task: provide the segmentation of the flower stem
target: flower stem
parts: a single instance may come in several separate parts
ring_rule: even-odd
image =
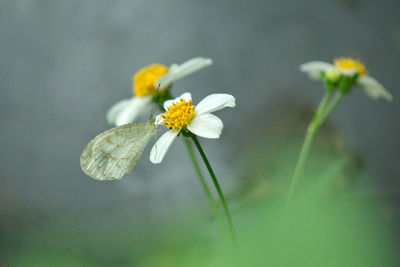
[[[303,171],[311,146],[315,134],[324,121],[331,112],[337,103],[341,98],[337,99],[337,93],[334,98],[331,102],[326,110],[325,109],[328,103],[331,96],[332,92],[331,90],[326,90],[325,94],[319,105],[315,114],[307,129],[306,135],[304,140],[302,146],[296,165],[292,178],[287,196],[285,206],[285,211],[289,206],[289,204],[292,198],[300,177]]]
[[[226,236],[227,232],[225,226],[222,216],[215,200],[212,195],[210,190],[206,182],[202,173],[199,165],[195,157],[193,149],[188,139],[184,136],[182,136],[190,158],[197,174],[199,180],[202,186],[208,200],[214,212],[222,231]]]
[[[322,113],[316,126],[318,129],[327,118],[336,106],[343,96],[343,95],[342,91],[338,91],[330,102],[328,106],[326,108]]]
[[[218,181],[214,172],[202,148],[198,140],[196,135],[192,134],[191,137],[197,148],[209,172],[220,199],[223,208],[228,224],[231,237],[235,247],[237,248],[237,243],[234,229],[230,213],[224,196]]]

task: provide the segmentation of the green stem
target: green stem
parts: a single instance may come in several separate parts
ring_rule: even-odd
[[[343,93],[340,91],[338,91],[330,102],[327,108],[324,110],[323,111],[317,123],[316,127],[319,128],[322,124],[327,118],[336,106],[343,96]]]
[[[234,229],[230,213],[222,191],[218,181],[214,172],[202,148],[198,140],[196,135],[192,134],[191,133],[191,137],[195,144],[209,172],[220,199],[225,215],[227,219],[230,232],[232,239],[234,243],[235,247],[237,247],[237,243]]]
[[[325,94],[318,107],[316,113],[315,117],[313,119],[317,118],[323,111],[328,103],[329,100],[332,94],[332,92],[331,90],[327,90],[326,89]]]
[[[193,165],[198,177],[199,182],[202,186],[208,200],[214,212],[223,233],[226,234],[226,230],[222,216],[215,200],[212,195],[210,190],[206,182],[202,173],[199,165],[195,157],[193,149],[188,139],[184,136],[182,136],[183,139],[187,149],[188,153]]]
[[[319,105],[315,114],[307,129],[306,135],[304,140],[302,146],[300,153],[291,182],[287,196],[286,200],[285,209],[287,209],[292,198],[300,177],[305,165],[310,149],[313,139],[318,128],[323,122],[320,118],[322,114],[324,114],[325,107],[326,107],[331,96],[331,90],[326,90],[325,94]]]

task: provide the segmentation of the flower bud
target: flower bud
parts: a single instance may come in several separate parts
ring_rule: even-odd
[[[335,84],[340,78],[342,74],[341,73],[338,69],[334,68],[330,68],[332,69],[328,69],[325,73],[325,78],[331,83]]]

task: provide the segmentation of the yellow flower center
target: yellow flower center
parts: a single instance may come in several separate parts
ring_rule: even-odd
[[[161,123],[171,129],[176,129],[180,130],[189,124],[193,117],[195,113],[194,110],[195,105],[192,105],[192,101],[190,99],[187,103],[182,97],[179,102],[175,103],[174,103],[169,107],[165,113],[166,114],[161,114],[161,118],[162,117],[164,121]]]
[[[153,96],[156,92],[156,88],[153,86],[159,77],[167,73],[168,73],[168,68],[161,64],[152,64],[138,71],[133,77],[133,91],[136,96],[141,97],[149,95]]]
[[[334,64],[339,68],[343,70],[347,70],[356,69],[358,75],[366,75],[367,73],[367,71],[364,64],[358,60],[356,60],[351,58],[339,57],[341,58],[337,58],[334,60]]]

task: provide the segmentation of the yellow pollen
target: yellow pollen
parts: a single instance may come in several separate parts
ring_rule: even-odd
[[[334,60],[334,64],[339,68],[343,70],[345,70],[356,69],[358,75],[367,75],[368,73],[366,69],[364,64],[358,60],[356,60],[351,58],[339,57],[341,58],[337,58]]]
[[[155,63],[145,67],[138,71],[133,77],[133,92],[136,96],[141,97],[149,95],[154,95],[157,89],[153,86],[159,77],[167,73],[168,73],[168,69],[165,65]]]
[[[172,129],[176,129],[180,130],[189,124],[193,117],[195,113],[194,110],[195,105],[192,105],[192,99],[187,102],[182,98],[177,103],[173,103],[167,110],[165,114],[161,114],[161,116],[164,120],[162,124],[167,126],[168,128]]]

